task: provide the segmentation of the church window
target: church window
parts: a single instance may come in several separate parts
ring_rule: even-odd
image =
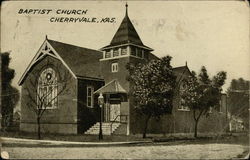
[[[57,83],[57,77],[55,71],[51,68],[46,68],[41,74],[38,80],[37,97],[37,101],[38,107],[43,107],[40,109],[53,109],[57,107],[58,100],[57,95],[58,84]]]
[[[111,56],[111,52],[112,51],[108,50],[105,52],[105,58],[110,58]]]
[[[118,63],[112,63],[111,68],[111,72],[118,72]]]
[[[127,53],[127,47],[122,47],[121,50],[121,55],[126,55]]]
[[[115,57],[119,56],[119,50],[118,49],[114,49],[113,52],[113,57]]]
[[[94,90],[92,86],[87,86],[87,107],[91,107],[92,109],[93,105],[93,92]]]
[[[179,105],[178,106],[178,110],[181,111],[190,111],[190,108],[184,104],[184,100],[182,99],[181,98]]]
[[[136,48],[132,46],[131,47],[131,55],[136,56]]]
[[[184,99],[180,98],[179,105],[178,106],[178,110],[181,111],[190,111],[190,108],[189,107],[185,105],[185,103]],[[181,92],[185,89],[185,85],[183,82],[180,86],[180,92]]]
[[[137,51],[137,56],[141,58],[142,58],[142,50],[138,48]]]

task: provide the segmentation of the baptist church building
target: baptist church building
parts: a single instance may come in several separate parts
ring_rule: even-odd
[[[129,63],[145,63],[154,59],[159,59],[156,55],[152,54],[153,49],[145,45],[140,38],[129,17],[126,5],[126,13],[118,29],[109,45],[105,46],[99,50],[90,49],[52,40],[46,37],[45,40],[23,74],[19,82],[22,87],[21,94],[21,119],[20,130],[27,132],[37,132],[37,118],[31,103],[31,97],[35,99],[42,95],[49,94],[45,98],[44,103],[50,102],[40,120],[41,126],[41,131],[45,133],[78,134],[98,134],[99,130],[100,112],[100,108],[98,104],[98,97],[101,92],[104,97],[104,104],[102,110],[103,133],[107,135],[114,134],[119,134],[126,135],[142,133],[144,117],[136,113],[134,107],[133,98],[129,93],[131,88],[131,84],[127,79],[129,73],[125,66]],[[174,101],[172,114],[164,116],[159,120],[153,119],[149,122],[148,133],[189,133],[193,132],[193,112],[187,107],[181,106],[179,96],[177,92]],[[226,110],[223,106],[219,112],[213,111],[214,116],[202,119],[199,128],[202,131],[207,132],[215,130],[220,132],[225,120],[223,112]],[[187,64],[183,66],[174,68],[174,73],[177,77],[177,81],[181,81],[191,74]],[[36,87],[32,92],[27,89],[32,86]],[[67,83],[63,91],[62,89],[62,83]],[[67,80],[63,79],[67,75]]]

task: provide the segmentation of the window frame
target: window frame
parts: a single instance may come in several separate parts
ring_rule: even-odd
[[[41,109],[57,109],[58,107],[58,80],[56,72],[52,67],[48,67],[44,69],[43,69],[38,79],[37,90],[37,96],[36,94],[37,102],[37,109],[39,109],[39,103],[41,103],[39,99],[45,94],[47,94],[50,89],[52,90],[50,94],[45,97],[46,98],[43,103],[45,102],[46,103],[46,107],[43,105]],[[51,80],[47,80],[46,77],[49,72],[53,78],[54,75],[54,77],[53,82],[46,82],[46,80],[49,81]],[[50,100],[51,106],[51,108],[48,103]]]
[[[104,53],[104,57],[105,59],[108,58],[112,58],[112,54],[111,50],[106,50]]]
[[[114,73],[118,72],[119,71],[118,62],[113,62],[111,65],[111,72]]]
[[[186,106],[182,105],[182,99],[180,98],[178,105],[178,110],[181,111],[190,111],[190,107],[188,106]],[[179,89],[179,91],[180,93],[183,89],[184,91],[185,86],[184,82],[183,84],[182,82]]]
[[[94,106],[94,90],[93,86],[89,85],[87,87],[86,102],[87,105],[86,106],[90,108],[93,108]],[[90,102],[91,100],[91,105],[89,105],[89,97],[91,99]],[[89,95],[89,89],[91,89],[91,95]]]

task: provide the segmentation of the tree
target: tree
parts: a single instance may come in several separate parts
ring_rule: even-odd
[[[198,123],[202,115],[208,115],[208,111],[212,108],[213,108],[219,105],[219,103],[221,95],[222,88],[220,88],[224,85],[226,77],[226,72],[222,71],[218,73],[214,76],[212,80],[209,77],[206,68],[203,66],[201,69],[200,74],[197,76],[193,71],[191,76],[183,81],[184,86],[180,93],[182,100],[182,105],[185,105],[189,107],[193,110],[193,116],[195,124],[194,127],[194,137],[197,137]]]
[[[145,117],[145,121],[143,133],[143,138],[146,138],[146,134],[149,121],[151,117],[161,118],[159,117],[163,115],[171,112],[172,108],[172,103],[174,94],[175,82],[176,78],[174,75],[172,67],[170,64],[171,58],[170,56],[166,56],[161,59],[157,60],[153,60],[149,62],[144,64],[140,63],[137,65],[129,64],[128,69],[130,73],[130,76],[128,80],[132,83],[131,95],[133,96],[135,103],[135,108],[136,112]]]
[[[14,79],[15,74],[15,70],[10,68],[9,69],[10,60],[11,62],[10,53],[8,52],[3,52],[5,53],[1,53],[1,61],[2,59],[1,68],[1,84],[2,88],[1,89],[2,97],[1,102],[2,100],[1,106],[2,104],[1,112],[2,116],[2,120],[1,122],[2,128],[4,131],[12,124],[13,116],[13,110],[17,103],[18,103],[20,95],[19,91],[14,87],[11,84],[13,77]]]
[[[28,85],[25,86],[24,90],[27,91],[27,95],[29,100],[26,105],[30,109],[35,113],[37,124],[37,133],[38,139],[41,139],[41,119],[46,111],[51,107],[55,107],[58,103],[57,99],[61,94],[65,94],[67,93],[69,89],[68,84],[69,83],[71,78],[70,74],[67,70],[63,71],[59,71],[63,69],[62,63],[59,62],[54,64],[49,61],[49,59],[48,58],[46,64],[41,70],[32,72],[29,73],[29,77]],[[55,66],[52,68],[56,68],[58,72],[51,68],[51,66]]]
[[[227,91],[228,97],[228,107],[230,111],[231,115],[242,118],[244,123],[244,125],[247,129],[249,126],[249,86],[250,82],[243,79],[244,78],[239,78],[238,80],[234,79],[231,82],[230,86]]]

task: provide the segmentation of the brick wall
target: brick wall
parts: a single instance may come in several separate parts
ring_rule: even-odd
[[[28,96],[27,88],[31,86],[30,82],[37,79],[39,76],[33,76],[40,73],[45,68],[49,66],[53,68],[58,74],[68,74],[70,79],[67,79],[67,87],[58,97],[58,105],[56,109],[49,109],[45,111],[41,119],[41,132],[57,133],[61,133],[76,134],[77,132],[77,93],[77,89],[76,80],[66,68],[60,61],[54,58],[50,57],[44,57],[39,63],[35,64],[24,81],[22,85],[21,96],[21,120],[20,129],[21,131],[34,132],[37,130],[36,114],[33,110],[34,106],[31,108],[28,103],[31,100]],[[34,96],[34,94],[31,95]]]
[[[98,103],[98,95],[94,95],[94,101],[93,108],[87,107],[87,86],[91,86],[94,88],[94,92],[95,91],[104,85],[104,81],[90,80],[88,80],[78,79],[78,92],[77,90],[78,96],[77,94],[78,100],[78,115],[78,133],[83,133],[87,130],[93,125],[97,122],[99,122],[100,116],[100,109]]]

